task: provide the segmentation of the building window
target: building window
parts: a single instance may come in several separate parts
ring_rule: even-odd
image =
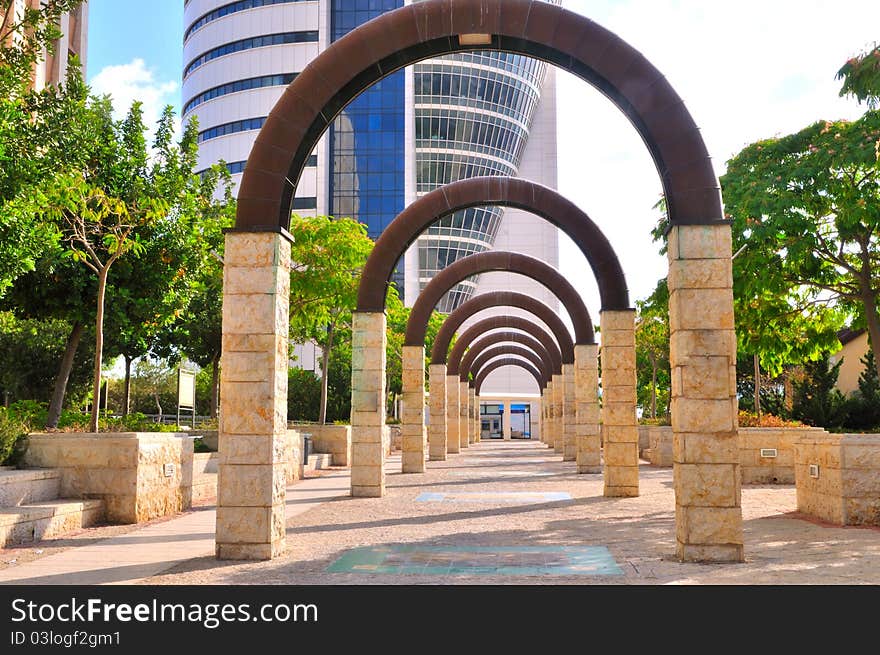
[[[314,42],[318,42],[318,31],[300,31],[258,36],[225,44],[204,53],[194,59],[185,67],[184,74],[184,79],[197,68],[212,60],[225,55],[255,48],[287,44]]]
[[[187,114],[197,106],[209,100],[229,94],[258,88],[274,86],[285,86],[291,83],[299,73],[282,74],[263,76],[238,80],[220,85],[207,90],[195,96],[184,105],[183,115]]]

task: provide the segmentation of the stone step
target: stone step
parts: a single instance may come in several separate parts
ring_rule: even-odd
[[[304,467],[305,471],[314,471],[328,468],[332,463],[332,454],[328,453],[313,453],[309,455],[308,462]]]
[[[0,507],[11,507],[56,499],[60,496],[61,472],[56,469],[44,468],[24,469],[20,470],[12,467],[3,467],[0,471]]]
[[[192,502],[195,503],[216,499],[217,493],[217,486],[218,474],[215,472],[194,474],[192,488]]]
[[[36,502],[21,506],[0,508],[0,547],[29,542],[61,535],[71,531],[95,525],[104,520],[104,501],[99,499],[74,500],[69,498],[56,500]]]

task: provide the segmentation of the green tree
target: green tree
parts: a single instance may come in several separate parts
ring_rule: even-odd
[[[842,360],[830,367],[827,357],[818,360],[805,363],[803,378],[794,382],[793,417],[810,425],[828,428],[840,428],[846,421],[844,396],[835,387],[841,366]]]
[[[728,162],[728,171],[721,179],[729,218],[733,218],[734,243],[747,246],[735,262],[734,275],[737,321],[746,331],[737,333],[741,348],[760,353],[762,363],[775,373],[787,362],[816,358],[834,347],[833,331],[840,326],[845,313],[852,313],[870,332],[876,359],[880,335],[878,300],[880,285],[880,170],[880,112],[868,112],[857,121],[820,121],[790,136],[762,140],[747,147]]]
[[[317,422],[319,412],[322,383],[313,371],[292,367],[288,370],[288,420]]]
[[[837,79],[843,79],[843,84],[840,92],[841,96],[850,95],[856,97],[859,102],[865,102],[870,108],[875,109],[880,105],[880,46],[875,45],[874,47],[861,54],[851,58],[841,67],[837,74]]]
[[[352,314],[356,306],[360,275],[373,246],[363,225],[349,218],[301,217],[294,215],[291,220],[290,231],[294,238],[291,251],[290,314],[290,332],[293,339],[299,342],[313,340],[322,348],[322,390],[318,422],[324,423],[327,418],[328,387],[330,380],[331,356],[337,345],[339,332],[344,329],[350,331]]]
[[[658,387],[663,390],[664,409],[669,399],[670,370],[669,357],[669,326],[668,311],[669,295],[666,279],[661,279],[648,299],[636,302],[637,313],[635,329],[638,389],[638,400],[643,409],[647,411],[652,419],[657,417]]]

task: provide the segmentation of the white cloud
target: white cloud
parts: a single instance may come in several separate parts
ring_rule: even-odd
[[[144,115],[144,122],[151,135],[166,104],[176,105],[177,100],[176,93],[179,86],[176,81],[161,81],[156,79],[153,71],[148,69],[143,59],[135,58],[130,63],[105,67],[92,78],[90,85],[96,95],[111,95],[114,112],[114,117],[118,119],[124,117],[134,101],[141,101]]]
[[[751,142],[778,134],[792,133],[819,119],[855,118],[866,110],[853,100],[838,97],[840,83],[833,76],[846,59],[877,40],[880,21],[880,3],[861,0],[745,0],[729,3],[689,0],[564,0],[564,6],[597,22],[643,53],[665,76],[685,102],[700,128],[718,174],[725,172],[725,162]],[[648,235],[658,216],[652,207],[662,193],[659,178],[643,142],[622,113],[590,85],[567,74],[559,75],[559,190],[589,214],[608,236],[624,267],[632,301],[648,296],[658,279],[665,276],[668,264]],[[584,258],[569,240],[561,239],[560,268],[574,281],[583,280]],[[592,281],[579,287],[592,312],[599,309],[598,294]]]

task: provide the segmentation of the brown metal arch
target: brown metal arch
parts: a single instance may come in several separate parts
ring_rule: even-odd
[[[493,176],[466,179],[443,186],[421,197],[406,208],[384,229],[364,267],[358,297],[358,312],[376,312],[384,310],[387,286],[395,266],[410,245],[436,220],[460,210],[477,206],[503,206],[517,208],[538,215],[566,232],[578,246],[587,259],[597,281],[603,310],[629,310],[629,298],[625,275],[613,248],[598,226],[585,213],[555,190],[527,180]]]
[[[552,360],[544,345],[532,336],[521,332],[503,331],[489,334],[470,344],[467,351],[456,365],[446,369],[449,375],[459,375],[461,381],[467,381],[470,373],[474,368],[475,360],[488,349],[499,344],[524,346],[532,351],[546,365],[548,374],[552,375]]]
[[[530,364],[523,360],[515,358],[507,358],[494,361],[487,365],[479,372],[474,384],[476,395],[479,396],[483,382],[490,373],[505,366],[517,366],[522,368],[529,372],[535,379],[540,390],[547,386],[548,380],[542,378],[540,372]]]
[[[538,259],[517,253],[501,251],[489,251],[462,258],[440,271],[421,292],[412,308],[408,321],[404,345],[419,346],[424,344],[428,321],[433,310],[444,294],[463,280],[474,275],[490,271],[501,271],[514,272],[530,277],[550,290],[566,308],[572,321],[578,343],[591,343],[593,339],[592,321],[581,296],[569,282],[555,269]]]
[[[431,364],[438,364],[446,363],[450,343],[456,332],[467,319],[481,311],[494,307],[505,306],[515,307],[527,311],[536,316],[548,326],[558,342],[565,340],[569,333],[561,319],[551,308],[532,297],[518,292],[504,291],[496,291],[476,296],[465,302],[448,316],[442,325],[435,339],[431,355]],[[592,326],[589,326],[589,335],[593,334]]]
[[[237,230],[283,229],[289,225],[292,198],[308,158],[324,131],[351,100],[377,81],[402,68],[428,58],[460,51],[496,50],[522,54],[552,63],[586,80],[611,100],[630,120],[650,151],[661,179],[671,224],[712,224],[723,220],[720,190],[705,144],[684,103],[661,73],[637,50],[609,31],[581,15],[539,0],[424,0],[384,14],[360,26],[328,47],[305,68],[283,93],[260,132],[249,156],[238,197]],[[461,35],[486,35],[486,40],[462,39]]]
[[[549,357],[550,362],[553,373],[561,373],[563,363],[574,363],[573,347],[570,341],[558,345],[552,336],[545,330],[534,322],[522,317],[501,315],[487,318],[477,322],[462,333],[456,341],[456,345],[450,354],[447,372],[451,375],[460,372],[460,366],[466,350],[476,339],[490,331],[501,329],[506,331],[519,330],[532,336],[543,346]]]
[[[471,367],[471,370],[478,372],[495,358],[507,355],[516,355],[532,363],[545,380],[550,379],[551,375],[546,362],[542,361],[534,352],[526,348],[520,346],[509,344],[504,344],[499,346],[493,347],[487,350],[474,361]]]

